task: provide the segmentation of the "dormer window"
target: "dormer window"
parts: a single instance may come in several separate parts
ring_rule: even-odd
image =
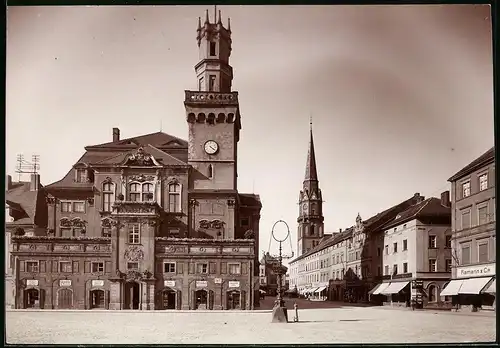
[[[88,176],[87,169],[76,169],[75,180],[76,182],[83,183],[88,182]]]

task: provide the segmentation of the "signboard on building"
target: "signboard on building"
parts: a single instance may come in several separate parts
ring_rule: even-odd
[[[419,289],[423,288],[423,280],[412,280],[411,287],[415,289]]]
[[[490,276],[495,276],[496,272],[496,268],[494,263],[491,263],[491,264],[471,266],[461,267],[457,267],[457,278],[483,277]]]
[[[215,278],[214,281],[215,284],[222,284],[222,278]]]
[[[164,286],[167,287],[175,287],[175,280],[165,280],[164,282]]]
[[[208,285],[207,281],[196,281],[196,287],[199,288],[207,287]]]
[[[30,279],[26,280],[26,285],[29,286],[38,286],[39,283],[38,280],[33,279]]]
[[[238,281],[229,281],[228,286],[230,288],[239,288],[240,286],[240,282]]]
[[[92,280],[92,287],[103,287],[104,285],[104,280]]]
[[[59,285],[62,287],[66,287],[71,286],[72,282],[71,280],[60,280]]]

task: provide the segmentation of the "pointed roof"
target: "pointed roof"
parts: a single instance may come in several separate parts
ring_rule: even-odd
[[[312,120],[310,123],[310,137],[308,153],[306,164],[305,178],[304,181],[317,181],[318,179],[316,165],[313,136],[312,127]]]

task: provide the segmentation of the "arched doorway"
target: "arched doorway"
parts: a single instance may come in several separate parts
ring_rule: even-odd
[[[162,291],[161,296],[162,308],[165,309],[176,309],[176,299],[177,301],[176,293],[175,291],[169,288],[167,288]]]
[[[90,291],[89,301],[90,301],[89,307],[90,309],[99,308],[105,308],[105,295],[104,290],[97,289],[95,290]]]
[[[58,309],[71,309],[73,306],[73,292],[72,290],[67,288],[62,288],[64,289],[59,289],[57,294],[58,296]]]
[[[208,301],[208,294],[207,290],[201,289],[203,290],[199,290],[195,291],[195,309],[207,309]]]
[[[430,285],[428,288],[428,302],[436,302],[437,300],[437,289],[435,285]]]
[[[125,283],[125,295],[124,308],[127,309],[139,309],[140,299],[140,287],[139,283],[135,282],[129,282]]]
[[[232,290],[227,292],[227,309],[231,310],[236,309],[240,309],[240,301],[241,297],[240,295],[240,291],[236,290]]]
[[[40,302],[40,291],[37,289],[31,288],[25,290],[24,299],[24,308],[39,308]]]

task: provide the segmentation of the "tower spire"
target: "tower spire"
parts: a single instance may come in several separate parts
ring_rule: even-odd
[[[206,11],[206,15],[205,24],[209,24],[209,17],[208,8]]]
[[[317,172],[315,155],[314,146],[313,136],[312,125],[312,115],[310,118],[310,137],[309,146],[306,164],[305,178],[304,181],[318,181]]]

